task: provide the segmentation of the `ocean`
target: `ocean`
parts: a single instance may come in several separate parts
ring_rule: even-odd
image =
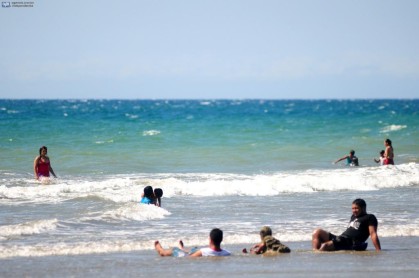
[[[133,277],[153,275],[159,277],[187,276],[236,277],[248,276],[267,277],[329,277],[367,274],[374,277],[416,277],[419,273],[419,205],[416,198],[419,194],[419,100],[116,100],[0,100],[0,277]],[[370,238],[367,252],[313,252],[310,243],[313,230],[320,227],[337,234],[344,231],[351,215],[351,202],[362,197],[367,203],[367,210],[378,218],[378,231],[383,251],[375,252]],[[159,257],[154,249],[154,241],[158,239],[165,248],[176,246],[181,238],[187,246],[207,246],[209,232],[214,226],[224,230],[223,247],[231,251],[234,256],[227,258],[183,258]],[[260,241],[258,233],[263,225],[271,226],[275,237],[292,249],[291,254],[270,257],[241,254],[241,250]],[[33,162],[41,147],[48,146],[48,155],[57,177],[44,184],[34,179]],[[139,204],[143,187],[163,188],[162,207]],[[395,155],[395,166],[379,166],[375,161],[387,138],[392,139]],[[348,154],[352,148],[359,159],[359,168],[333,162]]]

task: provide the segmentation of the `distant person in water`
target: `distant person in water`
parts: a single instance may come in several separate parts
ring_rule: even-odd
[[[367,246],[366,240],[370,237],[377,251],[381,250],[381,247],[377,232],[378,224],[376,217],[372,214],[367,214],[366,207],[366,202],[362,199],[357,199],[352,202],[352,215],[347,229],[339,236],[337,236],[322,229],[316,229],[312,235],[312,246],[314,250],[327,251],[350,250],[365,250]]]
[[[380,157],[377,159],[374,158],[374,160],[375,162],[381,164],[379,165],[384,165],[385,156],[384,158],[385,151],[383,150],[381,150],[379,154],[380,154]]]
[[[353,150],[352,149],[349,153],[349,155],[347,155],[339,159],[334,162],[335,164],[341,161],[346,159],[347,165],[350,166],[359,166],[358,158],[355,155],[355,151]]]
[[[141,199],[140,203],[145,204],[153,204],[157,206],[161,207],[161,198],[163,195],[163,190],[159,188],[154,189],[150,186],[146,186],[143,190],[143,192],[141,195],[142,198]]]
[[[253,254],[269,254],[286,253],[290,253],[291,251],[288,247],[281,243],[279,240],[272,236],[272,231],[270,227],[266,226],[264,226],[260,231],[260,235],[261,241],[260,243],[255,245],[250,249],[250,253]],[[246,248],[245,248],[241,251],[244,253],[248,253]]]
[[[394,165],[394,151],[392,145],[392,143],[390,139],[386,139],[384,142],[385,147],[384,160],[384,165]]]
[[[50,176],[50,172],[55,178],[57,176],[56,175],[53,170],[50,159],[47,155],[47,148],[46,146],[42,146],[39,150],[39,156],[36,157],[34,161],[34,171],[35,177],[38,181],[39,180],[44,177],[47,178],[51,177]]]
[[[143,192],[141,196],[142,197],[140,203],[145,204],[155,204],[154,192],[152,187],[150,186],[146,186],[143,190]]]
[[[163,190],[160,188],[155,188],[154,191],[154,195],[155,205],[159,207],[161,207],[161,199],[163,195]]]
[[[154,244],[157,252],[160,256],[167,256],[182,257],[186,256],[190,257],[213,256],[228,256],[232,254],[230,252],[221,248],[221,243],[223,239],[223,231],[217,228],[211,230],[209,237],[209,247],[201,248],[202,249],[194,248],[190,250],[185,249],[182,241],[179,241],[179,248],[177,247],[166,249],[162,248],[161,244],[156,240]]]

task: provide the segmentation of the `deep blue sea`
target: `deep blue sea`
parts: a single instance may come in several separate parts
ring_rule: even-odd
[[[137,262],[125,269],[127,276],[134,276],[140,265],[142,274],[154,274],[155,265],[172,266],[175,262],[158,258],[153,249],[153,240],[159,240],[166,247],[173,246],[181,237],[187,245],[206,246],[209,229],[217,226],[225,231],[224,245],[237,255],[243,247],[249,247],[258,241],[258,231],[263,224],[271,226],[275,235],[297,252],[297,260],[304,260],[306,268],[288,261],[288,267],[303,275],[312,273],[309,266],[313,258],[310,242],[312,229],[321,227],[337,234],[344,230],[351,213],[351,201],[356,198],[365,198],[369,212],[377,215],[383,248],[407,258],[401,262],[404,274],[418,273],[417,261],[419,246],[419,207],[417,199],[419,192],[419,100],[128,100],[4,100],[0,101],[0,267],[0,276],[73,276],[82,276],[94,266],[105,271],[102,276],[119,276],[101,260]],[[48,146],[48,154],[57,177],[43,184],[34,179],[33,162],[43,145]],[[141,192],[146,185],[163,188],[162,208],[138,204]],[[375,162],[386,138],[392,139],[395,155],[395,166],[380,166]],[[223,266],[213,261],[209,264],[223,271],[216,276],[231,277],[231,268],[239,276],[244,275],[240,266],[247,263],[249,258],[241,256]],[[61,269],[46,275],[45,270],[55,266],[62,256],[70,256],[72,268],[68,273]],[[344,162],[332,163],[347,154],[352,148],[359,159],[360,167],[347,167]],[[335,271],[340,271],[339,257],[326,256],[321,259],[333,265]],[[390,257],[383,257],[385,267],[393,264],[392,272],[396,268],[394,260]],[[253,261],[257,269],[264,267],[267,261]],[[184,265],[186,273],[202,266]],[[375,273],[384,264],[376,265],[368,270]],[[317,268],[320,277],[326,274],[322,268]],[[20,270],[10,266],[23,263]],[[369,252],[368,260],[377,260]]]

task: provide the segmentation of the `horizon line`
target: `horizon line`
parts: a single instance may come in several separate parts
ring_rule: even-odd
[[[347,98],[245,98],[247,97],[241,98],[111,98],[99,98],[95,97],[87,98],[1,98],[0,96],[0,100],[37,100],[41,101],[56,100],[80,101],[93,100],[99,100],[104,101],[108,100],[131,101],[135,100],[154,101],[160,100],[165,101],[205,101],[235,100],[239,100],[274,101],[278,101],[282,100],[291,101],[301,100],[305,101],[322,100],[326,101],[337,100],[348,100],[352,101],[361,100],[418,100],[419,98],[384,98]]]

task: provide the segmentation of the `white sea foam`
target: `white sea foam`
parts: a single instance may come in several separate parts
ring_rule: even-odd
[[[20,246],[0,246],[0,258],[17,257],[34,257],[58,255],[72,255],[93,254],[131,251],[149,249],[149,246],[153,246],[153,241],[135,241],[119,240],[117,241],[106,241],[84,242],[65,243],[47,244],[28,245]]]
[[[139,116],[138,115],[126,113],[125,116],[128,118],[133,119],[137,119]]]
[[[154,136],[160,134],[161,132],[157,130],[146,130],[148,131],[143,131],[143,136]]]
[[[380,131],[380,133],[387,133],[400,130],[407,128],[407,125],[391,125],[383,127]]]
[[[410,186],[419,184],[419,169],[418,165],[414,163],[402,165],[385,167],[345,168],[347,169],[329,170],[325,171],[317,170],[298,172],[279,173],[247,176],[248,175],[218,174],[196,174],[193,176],[178,176],[167,178],[161,176],[156,180],[148,180],[149,184],[160,187],[164,190],[166,198],[177,195],[206,196],[226,196],[230,195],[247,196],[272,196],[285,193],[302,192],[331,191],[345,191],[352,190],[357,191],[372,190],[376,190],[381,188],[402,187]]]
[[[170,212],[162,208],[152,205],[141,204],[135,203],[130,203],[121,207],[103,212],[100,216],[92,216],[84,217],[80,220],[84,221],[97,220],[111,222],[128,221],[132,220],[139,221],[153,220],[158,219],[162,219],[166,216],[171,214]]]
[[[4,240],[15,237],[29,235],[38,234],[52,230],[56,230],[58,223],[58,219],[52,219],[50,220],[44,220],[32,221],[24,223],[13,225],[8,225],[0,226],[0,240]]]
[[[413,218],[412,220],[410,220],[414,223],[409,224],[395,225],[379,225],[378,232],[379,236],[384,237],[389,237],[408,236],[413,236],[418,237],[419,235],[419,226],[418,219],[414,220]]]
[[[83,241],[67,243],[62,242],[58,243],[41,243],[33,245],[16,245],[8,246],[4,245],[0,246],[0,258],[21,257],[36,257],[45,256],[68,255],[102,254],[106,253],[125,252],[145,250],[150,250],[154,249],[154,239],[133,240],[123,239],[115,240]],[[416,225],[398,225],[397,227],[391,226],[382,228],[381,226],[378,231],[379,237],[384,238],[382,237],[419,236],[419,230]],[[230,245],[242,245],[247,248],[260,241],[258,233],[248,234],[225,233],[223,243],[226,248]],[[311,233],[306,231],[295,231],[292,233],[275,233],[272,235],[280,239],[283,244],[299,241],[311,241]],[[195,247],[193,246],[203,247],[208,244],[208,240],[206,236],[202,235],[195,235],[187,238],[184,242],[187,247]],[[180,237],[168,237],[159,241],[165,248],[177,246]],[[307,250],[311,250],[311,246],[307,245]]]
[[[111,139],[112,140],[102,141],[95,141],[95,144],[101,144],[112,143],[115,141]]]
[[[164,192],[164,199],[183,195],[200,197],[215,196],[273,196],[288,193],[307,193],[321,191],[354,191],[377,190],[384,188],[406,187],[419,185],[419,164],[413,162],[408,164],[392,166],[360,167],[352,167],[329,170],[314,170],[253,175],[229,174],[225,173],[215,174],[201,174],[197,173],[181,174],[156,174],[102,177],[98,179],[88,180],[54,180],[50,185],[16,186],[25,182],[14,179],[15,186],[0,185],[0,197],[3,201],[10,200],[14,203],[25,202],[55,203],[77,198],[99,198],[117,203],[139,202],[144,188],[147,184],[155,188],[162,188]]]

